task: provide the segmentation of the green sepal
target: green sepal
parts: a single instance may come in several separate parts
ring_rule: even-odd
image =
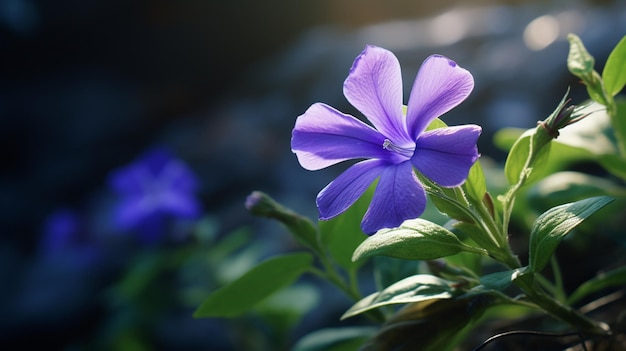
[[[229,284],[213,292],[198,308],[193,314],[194,318],[219,317],[233,317],[241,315],[268,297],[273,293],[291,284],[302,274],[311,268],[313,257],[307,253],[294,253],[273,257],[263,262]]]

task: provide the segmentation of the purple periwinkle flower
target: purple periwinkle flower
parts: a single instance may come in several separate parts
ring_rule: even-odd
[[[173,157],[167,149],[157,148],[150,151],[133,163],[112,173],[109,178],[110,185],[118,194],[120,198],[114,213],[114,223],[121,229],[127,230],[131,229],[140,231],[146,241],[155,241],[162,232],[165,218],[191,219],[199,218],[201,212],[201,205],[196,197],[196,193],[199,187],[199,182],[194,174],[185,163]]]
[[[43,259],[49,261],[60,261],[72,266],[81,267],[91,267],[100,259],[101,251],[91,235],[86,230],[83,219],[74,211],[67,209],[59,209],[48,216],[44,222],[42,236],[40,244],[40,252]]]
[[[370,121],[373,127],[350,115],[344,114],[324,103],[315,103],[302,115],[297,118],[292,134],[291,146],[301,165],[308,170],[318,170],[349,159],[365,159],[351,166],[323,189],[316,198],[321,220],[330,219],[342,213],[354,203],[378,177],[378,183],[369,207],[361,223],[362,230],[369,235],[383,228],[398,227],[404,220],[419,217],[426,207],[426,193],[415,174],[413,168],[443,188],[460,186],[467,178],[469,170],[479,156],[476,144],[481,131],[478,125],[467,125],[426,130],[431,122],[462,102],[471,92],[474,84],[472,75],[448,58],[438,55],[429,56],[423,63],[414,82],[405,113],[403,109],[402,82],[399,61],[390,51],[374,46],[367,46],[356,59],[344,84],[344,94],[348,101]]]

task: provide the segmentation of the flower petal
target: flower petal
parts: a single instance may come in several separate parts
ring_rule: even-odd
[[[200,186],[200,182],[193,172],[186,164],[179,160],[173,159],[165,165],[158,176],[158,180],[171,191],[180,193],[191,194],[198,190]]]
[[[151,174],[150,176],[143,167],[133,164],[113,171],[109,173],[107,181],[112,189],[119,194],[140,196],[143,192],[142,184],[145,182],[145,177],[151,178]]]
[[[349,102],[367,117],[370,122],[384,135],[398,145],[410,143],[406,129],[405,120],[402,111],[402,81],[400,65],[396,57],[390,51],[374,46],[367,46],[364,50],[355,60],[348,76],[344,83],[344,94]]]
[[[153,207],[147,205],[145,199],[142,197],[137,197],[133,196],[131,197],[127,197],[121,200],[115,209],[114,218],[114,224],[120,229],[125,230],[137,227],[141,224],[141,222],[155,212]]]
[[[445,187],[452,187],[461,185],[467,177],[469,170],[479,156],[476,144],[482,128],[474,124],[436,129],[423,133],[418,140],[415,152],[411,160],[414,166],[424,175],[438,184]]]
[[[318,193],[317,204],[320,215],[320,219],[325,220],[331,219],[343,212],[353,204],[367,189],[370,185],[385,169],[389,163],[378,160],[367,160],[355,164],[345,171]]]
[[[407,118],[407,128],[413,140],[417,138],[435,118],[439,117],[462,102],[473,91],[474,83],[472,75],[453,61],[441,55],[432,55],[425,60],[420,68],[414,83],[408,103]]]
[[[399,164],[390,166],[385,169],[380,178],[371,203],[361,223],[361,227],[364,232],[369,235],[376,233],[379,229],[397,227],[405,220],[419,217],[424,211],[426,204],[426,195],[424,190],[413,171],[411,163],[407,161]]]
[[[315,103],[303,115],[299,116],[293,129],[291,143],[292,150],[296,155],[303,168],[310,170],[318,170],[345,160],[359,158],[382,158],[389,157],[389,152],[383,149],[383,145],[385,137],[368,125],[352,116],[344,114],[327,105],[320,103]]]
[[[177,218],[198,218],[201,213],[201,206],[198,200],[197,200],[190,194],[179,193],[171,191],[165,193],[160,196],[160,202],[159,206],[160,210]]]

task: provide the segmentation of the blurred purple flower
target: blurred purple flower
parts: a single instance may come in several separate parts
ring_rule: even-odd
[[[137,230],[145,241],[152,242],[158,239],[164,229],[166,218],[187,219],[197,219],[201,214],[201,205],[196,197],[196,193],[199,187],[199,182],[194,173],[180,160],[174,158],[170,152],[163,148],[157,148],[150,151],[131,164],[125,167],[112,172],[109,178],[109,183],[113,190],[117,192],[120,198],[114,212],[114,225],[123,230]]]
[[[368,46],[356,59],[344,84],[344,95],[351,104],[366,116],[376,129],[352,116],[344,114],[325,104],[315,103],[297,119],[293,130],[291,146],[303,168],[310,170],[318,170],[349,159],[367,159],[353,165],[318,193],[317,204],[322,220],[333,218],[343,212],[354,203],[378,177],[378,184],[371,203],[361,223],[362,230],[369,235],[383,228],[397,227],[406,219],[419,217],[425,209],[426,195],[413,170],[413,166],[422,174],[443,187],[453,187],[461,185],[467,177],[470,168],[479,157],[476,144],[482,129],[476,125],[448,127],[426,131],[427,126],[435,119],[461,103],[472,91],[474,84],[472,75],[448,58],[438,55],[429,56],[422,65],[415,80],[408,102],[406,115],[403,111],[402,83],[399,61],[390,51],[374,46]]]
[[[40,251],[44,259],[61,260],[72,265],[86,265],[90,266],[98,260],[100,254],[96,244],[90,239],[85,231],[81,218],[77,213],[68,209],[61,209],[54,212],[47,217],[43,226],[43,232],[40,244]]]

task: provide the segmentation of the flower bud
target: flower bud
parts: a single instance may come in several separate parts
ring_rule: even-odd
[[[271,218],[275,219],[283,223],[300,243],[314,250],[319,251],[318,234],[317,229],[309,219],[285,207],[273,199],[268,195],[259,191],[254,191],[246,198],[245,205],[246,209],[251,213],[256,216]]]

